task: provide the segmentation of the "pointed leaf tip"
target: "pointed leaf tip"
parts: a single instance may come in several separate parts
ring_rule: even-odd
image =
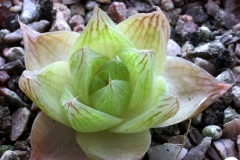
[[[179,110],[175,116],[159,125],[160,126],[166,126],[174,124],[193,117],[194,116],[201,112],[205,109],[211,104],[216,101],[216,99],[223,95],[232,85],[222,83],[205,71],[196,65],[188,61],[181,58],[175,57],[167,57],[166,67],[165,71],[164,76],[168,85],[170,94],[178,98],[180,105]]]

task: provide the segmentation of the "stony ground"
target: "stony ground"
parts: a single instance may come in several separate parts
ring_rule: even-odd
[[[71,30],[79,33],[84,29],[92,14],[93,7],[97,5],[105,11],[117,23],[136,13],[154,11],[154,6],[159,6],[165,13],[171,25],[171,39],[169,43],[168,55],[182,57],[191,61],[207,71],[218,79],[227,83],[234,83],[233,87],[224,95],[207,109],[195,117],[191,121],[186,121],[166,128],[154,129],[152,131],[153,136],[152,145],[144,159],[159,160],[164,160],[172,155],[176,156],[180,159],[189,160],[199,160],[203,159],[208,160],[219,160],[234,157],[240,159],[240,92],[239,78],[240,68],[240,2],[237,0],[123,0],[116,1],[110,0],[91,0],[87,1],[79,0],[23,0],[0,0],[0,154],[1,160],[9,159],[14,160],[20,159],[21,160],[29,159],[30,150],[31,148],[29,140],[31,126],[38,111],[37,107],[32,105],[32,103],[18,87],[18,80],[22,72],[25,68],[23,58],[24,53],[22,39],[22,33],[19,27],[17,15],[20,15],[20,20],[29,26],[40,32],[44,32],[64,30]],[[167,142],[171,144],[168,145],[160,145]]]

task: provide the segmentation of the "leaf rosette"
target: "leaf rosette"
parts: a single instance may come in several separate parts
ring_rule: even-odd
[[[169,36],[169,25],[166,18],[158,8],[156,12],[145,14],[137,14],[116,25],[111,20],[106,14],[97,7],[95,7],[93,16],[81,35],[73,32],[56,32],[40,34],[23,24],[21,26],[24,35],[26,71],[23,72],[19,82],[20,87],[23,91],[46,115],[40,114],[33,127],[32,140],[33,151],[31,155],[32,159],[41,157],[40,159],[51,157],[39,144],[35,137],[39,136],[46,140],[44,133],[35,131],[39,126],[50,129],[45,126],[48,122],[42,118],[47,115],[56,121],[56,125],[64,124],[68,130],[76,131],[77,142],[90,159],[140,159],[148,149],[150,142],[150,134],[148,130],[153,127],[170,125],[190,118],[200,112],[219,97],[228,89],[229,85],[223,84],[195,65],[185,60],[174,57],[166,58],[166,49]],[[74,149],[66,152],[70,156]],[[53,152],[61,152],[55,150],[50,147]],[[56,139],[63,141],[63,137]],[[63,148],[72,146],[68,144]]]

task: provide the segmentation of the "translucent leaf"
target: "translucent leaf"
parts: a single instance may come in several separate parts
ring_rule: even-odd
[[[126,67],[119,59],[115,58],[114,58],[104,64],[98,71],[98,72],[97,76],[106,82],[110,81],[109,80],[109,79],[129,81],[129,73]]]
[[[91,82],[89,88],[89,94],[90,96],[95,92],[100,89],[106,86],[106,83],[101,79],[97,77],[94,77]]]
[[[161,96],[158,100],[158,104],[152,108],[148,108],[150,109],[142,113],[142,114],[133,119],[128,119],[123,122],[119,125],[110,129],[110,131],[120,133],[131,133],[140,132],[154,127],[159,124],[175,115],[178,110],[179,105],[177,99],[172,97],[168,95]]]
[[[113,133],[106,131],[99,132],[93,133],[77,133],[77,141],[84,151],[88,157],[89,159],[100,160],[139,160],[143,157],[147,150],[150,144],[151,140],[151,136],[149,130],[141,132],[129,134],[125,134]]]
[[[164,78],[165,78],[168,85],[170,94],[178,99],[180,105],[179,110],[175,116],[168,120],[159,125],[161,126],[165,126],[177,123],[190,118],[196,115],[202,111],[228,90],[231,85],[221,83],[205,71],[194,64],[185,60],[181,58],[175,57],[167,57],[166,66],[164,74]]]
[[[122,115],[126,110],[128,106],[129,101],[131,97],[131,87],[130,83],[125,81],[119,80],[110,80],[109,84],[105,87],[99,90],[92,94],[91,99],[91,106],[96,109],[105,113],[118,117]]]
[[[74,32],[61,31],[59,32],[52,32],[40,34],[31,28],[22,23],[19,24],[21,24],[21,28],[23,32],[24,45],[25,57],[24,55],[26,68],[28,70],[33,70],[40,69],[54,62],[59,61],[67,61],[69,52],[74,43],[79,36],[79,34]]]
[[[73,53],[71,57],[69,58],[69,62],[71,73],[71,75],[73,83],[78,95],[81,95],[81,99],[84,104],[89,105],[89,86],[91,81],[93,77],[96,73],[99,68],[106,62],[109,60],[106,56],[93,52],[92,50],[87,47],[85,47]]]
[[[79,37],[71,50],[71,54],[80,49],[86,46],[96,52],[107,56],[111,58],[115,57],[118,50],[122,48],[129,47],[134,47],[132,43],[118,30],[116,25],[112,21],[103,11],[96,6],[94,9],[94,13],[83,32],[82,32],[80,37]]]
[[[71,85],[71,77],[69,72],[69,68],[67,62],[64,62],[60,61],[51,64],[41,70],[31,71],[24,71],[19,81],[19,85],[22,91],[38,106],[49,116],[55,120],[69,126],[70,125],[67,118],[64,114],[60,103],[60,99],[65,85]]]
[[[118,28],[124,35],[128,37],[138,50],[152,50],[155,54],[156,52],[157,60],[157,73],[159,74],[163,74],[165,63],[167,45],[170,33],[170,27],[167,19],[163,13],[158,7],[157,11],[152,13],[145,14],[145,13],[136,14],[130,17],[119,24],[118,23]]]
[[[84,153],[80,146],[78,144],[75,137],[76,131],[71,128],[57,122],[52,119],[42,112],[40,112],[36,118],[33,124],[30,140],[31,144],[31,155],[30,159],[33,160],[38,160],[42,159],[47,160],[58,160],[62,159],[79,160],[79,159],[83,160],[87,160],[87,158]]]
[[[177,111],[179,106],[176,98],[169,96],[167,92],[166,83],[163,77],[159,76],[156,78],[156,82],[153,90],[150,96],[146,102],[133,109],[128,109],[122,117],[124,121],[118,125],[110,129],[110,131],[122,133],[129,133],[141,131],[154,127],[167,119],[172,117],[176,112]]]
[[[156,74],[156,59],[155,54],[151,51],[142,51],[131,48],[121,50],[118,54],[118,56],[120,59],[126,66],[129,72],[130,77],[130,81],[132,88],[133,94],[129,105],[131,109],[132,108],[137,107],[143,103],[150,95],[152,91],[154,85]]]
[[[65,109],[65,113],[67,114],[72,127],[76,130],[80,132],[95,132],[104,130],[109,128],[118,124],[123,120],[115,117],[99,111],[92,108],[83,104],[77,100],[78,98],[79,97],[75,97],[72,93],[74,93],[74,89],[70,87],[65,87],[61,100],[61,102]]]

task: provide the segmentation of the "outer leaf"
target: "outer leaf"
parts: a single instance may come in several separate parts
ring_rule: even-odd
[[[115,57],[118,50],[122,48],[129,47],[134,47],[132,43],[118,30],[116,25],[112,21],[105,13],[96,6],[94,9],[94,13],[83,32],[82,32],[80,37],[79,37],[71,50],[71,54],[80,49],[87,46],[88,47],[94,51],[101,54],[105,55],[111,58]]]
[[[142,51],[131,48],[121,50],[118,54],[118,56],[120,59],[126,66],[129,72],[131,87],[132,85],[132,90],[133,92],[131,100],[129,105],[131,109],[132,108],[137,107],[142,104],[146,100],[147,100],[151,93],[155,82],[156,74],[156,59],[155,54],[151,51]]]
[[[85,103],[87,105],[89,105],[89,86],[91,81],[93,77],[101,66],[110,59],[107,59],[109,58],[105,56],[94,52],[87,47],[85,47],[73,53],[71,57],[69,58],[69,62],[73,84],[76,90],[78,95],[82,95],[80,97],[81,101]]]
[[[63,93],[61,100],[61,102],[63,105],[67,114],[72,127],[76,130],[80,132],[93,132],[105,130],[122,122],[122,119],[118,118],[112,116],[94,109],[85,105],[81,103],[76,99],[79,97],[73,97],[75,96],[71,93],[74,93],[73,88],[69,87],[66,87]]]
[[[111,80],[107,86],[95,92],[91,97],[91,106],[96,109],[105,113],[118,117],[122,115],[126,110],[128,106],[129,101],[131,97],[131,87],[130,83],[125,81],[119,80]]]
[[[80,147],[77,143],[75,137],[75,133],[76,133],[73,129],[66,126],[55,121],[42,112],[40,112],[34,121],[30,139],[31,145],[31,155],[30,160],[65,160],[63,159],[77,160],[81,159],[82,160],[87,160],[87,158],[84,153]]]
[[[128,37],[135,46],[137,49],[144,50],[151,50],[156,53],[158,63],[157,64],[157,73],[159,74],[163,74],[165,63],[167,45],[170,33],[170,27],[167,19],[163,13],[158,7],[157,11],[152,13],[147,14],[143,13],[139,14],[135,14],[135,15],[130,17],[119,24],[118,23],[118,28],[124,35]]]
[[[143,157],[147,150],[150,144],[151,138],[151,136],[149,130],[146,131],[138,133],[126,134],[112,133],[107,131],[92,133],[77,133],[77,141],[87,155],[89,159],[93,160],[139,160]]]
[[[24,43],[25,51],[25,61],[26,69],[29,70],[33,70],[40,69],[54,62],[59,61],[66,61],[68,57],[68,54],[71,48],[76,40],[79,36],[79,34],[74,32],[69,32],[65,31],[55,32],[45,33],[41,34],[37,32],[31,28],[22,23],[20,23],[23,34]]]
[[[169,91],[173,96],[178,98],[180,105],[179,110],[175,116],[159,125],[162,126],[166,126],[177,123],[190,118],[196,115],[202,111],[212,103],[229,89],[231,85],[221,83],[205,71],[192,63],[185,60],[181,58],[173,57],[167,57],[166,67],[165,69],[164,78],[165,78],[169,88]]]
[[[59,61],[61,62],[56,62],[49,65],[43,69],[42,70],[34,71],[24,71],[19,81],[19,85],[22,91],[38,106],[49,116],[57,121],[69,126],[71,126],[70,125],[67,118],[62,110],[60,99],[65,85],[71,85],[71,78],[67,62],[65,62]]]

